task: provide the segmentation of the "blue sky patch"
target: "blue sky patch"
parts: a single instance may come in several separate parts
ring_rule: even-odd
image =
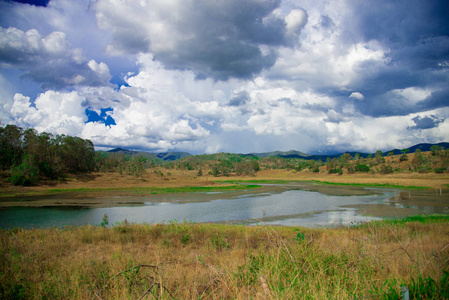
[[[106,127],[107,126],[116,125],[115,120],[107,113],[109,112],[113,112],[113,108],[101,108],[100,114],[99,115],[96,111],[89,109],[91,108],[87,108],[85,111],[88,118],[88,121],[85,123],[93,122],[97,122],[104,123]]]

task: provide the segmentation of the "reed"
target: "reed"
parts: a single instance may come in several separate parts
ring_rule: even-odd
[[[448,275],[449,267],[449,250],[448,217],[412,218],[399,221],[373,222],[357,226],[334,228],[314,228],[224,225],[172,221],[168,224],[144,225],[121,223],[111,227],[92,226],[26,230],[22,229],[0,230],[0,298],[5,299],[231,299],[300,299],[396,298],[401,296],[401,287],[405,286],[414,298],[446,299],[449,295]]]

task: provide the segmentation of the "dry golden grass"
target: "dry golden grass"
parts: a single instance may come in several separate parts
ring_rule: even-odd
[[[412,287],[412,283],[420,278],[433,278],[440,294],[444,290],[444,284],[440,283],[445,272],[449,272],[449,239],[447,217],[443,222],[372,223],[350,228],[318,229],[261,226],[257,227],[179,223],[173,222],[169,225],[137,225],[123,224],[110,228],[93,227],[89,226],[60,229],[16,230],[0,231],[0,298],[55,299],[261,299],[325,298],[340,299],[368,297],[392,292],[399,293],[402,283]]]
[[[421,186],[433,188],[446,188],[449,184],[449,173],[435,174],[437,173],[422,173],[410,172],[387,174],[367,174],[363,173],[336,175],[323,172],[318,173],[314,173],[306,171],[298,172],[294,170],[262,170],[258,172],[253,176],[237,176],[232,174],[229,176],[214,177],[210,175],[197,176],[197,171],[170,170],[160,169],[165,176],[154,175],[154,169],[149,169],[145,174],[140,177],[136,177],[131,175],[121,175],[117,173],[94,173],[89,175],[79,176],[71,176],[65,181],[44,183],[38,186],[32,187],[15,187],[5,184],[1,187],[2,193],[17,193],[44,192],[50,189],[98,189],[152,187],[174,187],[197,186],[212,186],[221,181],[234,180],[283,180],[310,181],[312,180],[337,183],[374,184],[384,184],[404,186]]]

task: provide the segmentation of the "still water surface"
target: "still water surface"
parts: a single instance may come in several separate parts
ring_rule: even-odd
[[[440,207],[436,210],[424,205],[418,207],[391,200],[399,198],[399,190],[372,190],[369,195],[338,196],[312,191],[295,189],[278,192],[254,194],[254,193],[243,194],[236,197],[230,197],[230,193],[220,193],[219,200],[215,192],[213,199],[204,201],[206,193],[202,193],[203,200],[199,202],[171,201],[165,202],[146,196],[139,199],[144,204],[126,206],[93,208],[71,207],[15,207],[0,209],[0,228],[8,228],[17,227],[34,228],[59,227],[69,225],[99,225],[104,214],[108,214],[110,226],[125,221],[139,223],[167,223],[171,220],[201,222],[213,222],[243,224],[272,224],[302,226],[327,226],[346,225],[378,219],[389,214],[383,213],[370,213],[370,207],[390,212],[398,209],[403,212],[411,209],[410,214],[425,213],[448,212],[448,207]]]

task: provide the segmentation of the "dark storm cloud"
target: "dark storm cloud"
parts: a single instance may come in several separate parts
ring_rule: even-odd
[[[449,106],[449,87],[446,87],[436,92],[432,92],[431,95],[424,100],[420,101],[418,104],[422,110],[428,110],[445,107]]]
[[[416,126],[409,127],[409,129],[430,129],[436,127],[446,119],[439,118],[433,115],[430,116],[428,116],[422,117],[418,116],[412,119],[414,121],[415,125]]]
[[[46,7],[50,1],[51,0],[14,0],[11,2],[16,2],[26,4],[30,4],[36,6],[41,6]]]
[[[379,1],[375,3],[363,1],[354,1],[353,11],[354,17],[347,21],[344,37],[348,43],[354,43],[358,40],[366,42],[373,40],[380,42],[385,49],[385,64],[381,65],[366,61],[358,66],[359,74],[358,78],[351,83],[349,88],[361,92],[365,97],[365,101],[355,103],[356,108],[363,114],[376,117],[383,116],[405,115],[441,107],[448,105],[447,93],[443,92],[440,87],[447,85],[449,74],[449,3],[445,1],[426,1],[414,0],[412,1]],[[392,93],[393,90],[404,89],[411,87],[436,90],[433,95],[417,104],[403,96]]]
[[[307,20],[305,16],[302,24],[287,28],[287,23],[283,17],[273,14],[274,10],[280,6],[280,0],[258,1],[254,0],[242,1],[238,0],[181,2],[164,6],[150,0],[144,8],[135,7],[130,4],[124,4],[124,9],[138,11],[134,20],[120,13],[121,8],[113,9],[107,0],[103,0],[96,4],[97,15],[102,28],[107,29],[112,29],[113,37],[112,45],[116,50],[127,53],[149,52],[153,54],[155,59],[161,61],[165,67],[172,69],[191,70],[195,72],[199,78],[211,77],[217,80],[226,80],[230,78],[249,78],[258,73],[273,66],[277,58],[276,47],[283,46],[291,46],[297,44],[300,30]],[[172,9],[169,15],[164,9],[168,7]]]
[[[400,0],[396,1],[382,0],[375,3],[369,2],[362,0],[356,0],[353,7],[354,19],[350,21],[355,23],[355,28],[360,31],[366,41],[374,39],[387,43],[392,47],[396,47],[401,48],[405,45],[416,45],[426,38],[442,36],[449,34],[449,3],[445,0],[431,0],[427,1],[417,0]]]
[[[61,89],[68,86],[82,85],[89,86],[102,86],[107,85],[111,77],[108,68],[105,64],[98,64],[93,60],[88,62],[82,57],[81,50],[77,49],[71,49],[68,44],[65,34],[61,32],[54,32],[44,37],[42,37],[38,31],[34,29],[25,32],[19,29],[13,27],[5,28],[0,28],[0,66],[3,68],[10,68],[22,70],[21,76],[42,84],[42,89]]]
[[[187,42],[177,52],[155,53],[155,59],[163,62],[165,66],[171,69],[191,69],[199,75],[198,78],[211,77],[220,80],[226,80],[231,77],[240,78],[249,78],[274,64],[276,60],[275,52],[271,51],[268,55],[263,55],[257,45],[249,44],[244,42],[233,40],[222,40],[219,38],[213,38],[202,42],[195,41]]]

